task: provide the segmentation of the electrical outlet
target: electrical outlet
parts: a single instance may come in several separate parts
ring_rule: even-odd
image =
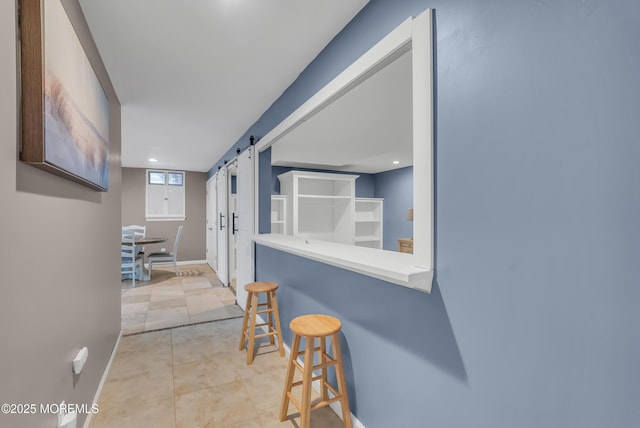
[[[66,406],[65,401],[62,401],[62,402],[58,408],[58,427],[62,426],[63,422],[63,419],[66,413],[64,409],[66,408]]]
[[[67,412],[68,408],[64,401],[59,405],[58,418],[58,428],[77,428],[77,412]]]

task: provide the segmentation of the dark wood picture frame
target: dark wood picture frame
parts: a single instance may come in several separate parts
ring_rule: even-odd
[[[20,132],[20,160],[25,163],[100,191],[107,191],[109,179],[109,105],[107,97],[64,9],[60,0],[18,0],[19,45],[20,65]],[[70,51],[75,54],[76,64],[60,55]]]

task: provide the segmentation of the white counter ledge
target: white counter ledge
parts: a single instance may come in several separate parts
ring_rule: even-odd
[[[433,270],[424,267],[416,266],[412,255],[391,251],[354,246],[332,242],[309,239],[296,238],[291,236],[276,234],[262,234],[254,236],[254,240],[257,244],[272,248],[320,262],[349,270],[399,285],[420,290],[424,292],[430,292],[433,278]]]

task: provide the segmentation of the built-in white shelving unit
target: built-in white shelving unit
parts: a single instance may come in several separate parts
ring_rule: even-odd
[[[355,245],[359,246],[383,249],[383,198],[355,198]]]
[[[286,195],[271,195],[271,233],[278,234],[286,234],[287,226],[287,199]]]
[[[293,170],[278,176],[281,184],[281,195],[286,195],[289,202],[286,208],[288,221],[286,225],[286,234],[307,239],[316,239],[353,245],[355,241],[355,181],[358,175],[311,172]]]

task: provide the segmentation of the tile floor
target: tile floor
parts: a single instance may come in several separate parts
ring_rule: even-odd
[[[235,296],[229,287],[223,287],[210,267],[206,264],[178,266],[180,276],[175,276],[173,266],[160,266],[154,267],[152,279],[144,282],[136,281],[136,287],[132,289],[130,280],[122,282],[122,323],[123,335],[126,335],[203,322],[243,316],[243,312],[235,303]]]
[[[287,362],[286,358],[280,356],[275,346],[268,344],[268,339],[264,338],[252,365],[246,366],[246,351],[238,351],[242,318],[210,322],[123,337],[114,359],[110,373],[99,400],[99,412],[93,416],[91,428],[129,427],[178,428],[213,428],[298,427],[299,415],[290,404],[290,416],[284,423],[279,421],[278,414]],[[332,410],[326,407],[312,412],[311,420],[314,428],[342,427],[342,422]]]

